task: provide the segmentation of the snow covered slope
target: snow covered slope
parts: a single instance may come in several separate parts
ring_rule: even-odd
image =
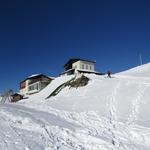
[[[67,87],[63,89],[54,97],[46,99],[58,86],[65,82],[70,80],[73,76],[58,77],[43,90],[39,93],[31,96],[27,99],[23,100],[16,104],[0,104],[0,149],[5,150],[59,150],[116,150],[150,150],[150,108],[149,110],[150,102],[149,98],[150,96],[150,80],[149,76],[150,70],[150,64],[148,64],[114,75],[111,79],[104,76],[92,75],[86,74],[90,79],[88,86],[77,88],[71,88]]]
[[[150,79],[150,63],[149,63],[142,65],[131,69],[120,73],[119,74],[131,76],[142,77],[149,77]]]
[[[48,86],[38,93],[33,95],[29,96],[29,99],[33,101],[35,104],[37,102],[38,104],[41,100],[44,101],[42,100],[49,96],[49,94],[50,94],[60,85],[68,81],[74,77],[75,76],[70,75],[70,76],[59,77],[52,81]]]

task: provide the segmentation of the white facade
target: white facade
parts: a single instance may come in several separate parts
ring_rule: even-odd
[[[72,64],[72,68],[78,70],[92,71],[96,70],[94,68],[94,63],[85,61],[83,61],[80,60]]]
[[[42,75],[38,74],[37,75],[33,75],[29,77],[25,80],[21,82],[20,83],[20,94],[22,95],[26,95],[36,93],[40,91],[48,85],[54,78],[51,78],[41,74]]]
[[[25,83],[25,88],[21,89],[20,90],[20,94],[22,95],[26,95],[28,92],[29,80],[26,80]]]
[[[100,75],[102,75],[102,73],[95,71],[95,63],[96,63],[95,61],[91,61],[82,59],[78,59],[72,58],[74,59],[71,59],[64,65],[65,71],[59,75],[63,76],[68,75],[73,75],[73,74],[77,75],[83,73],[90,73]]]
[[[21,89],[20,92],[21,95],[26,95],[36,93],[40,91],[44,88],[49,84],[49,82],[43,81],[39,81],[32,84],[28,84],[30,83],[30,80],[28,80],[25,82],[26,84],[25,88]]]

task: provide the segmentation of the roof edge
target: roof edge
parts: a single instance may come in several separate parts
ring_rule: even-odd
[[[67,64],[71,61],[76,61],[74,62],[79,61],[84,61],[94,63],[96,63],[96,61],[89,60],[85,59],[77,58],[71,58],[65,63],[64,67],[68,65]]]
[[[35,76],[31,76],[33,75],[26,77],[28,78],[23,79],[25,80],[19,81],[21,82],[19,83],[24,82],[29,79],[35,78],[39,76],[43,76],[53,80],[54,78],[46,75],[44,74],[38,74]]]

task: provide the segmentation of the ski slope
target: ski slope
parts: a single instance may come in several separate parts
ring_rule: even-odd
[[[106,76],[101,76],[89,74],[85,75],[90,78],[89,84],[86,87],[74,88],[65,87],[57,96],[46,99],[58,86],[70,80],[74,76],[69,76],[59,77],[54,80],[44,89],[39,93],[31,96],[27,99],[25,99],[15,104],[0,104],[0,149],[5,150],[61,150],[136,150],[150,150],[150,108],[149,110],[150,102],[149,98],[150,96],[150,64],[145,64],[145,65],[137,67],[127,71],[116,74],[111,78],[107,78]]]
[[[148,63],[141,66],[138,66],[136,67],[123,72],[119,73],[120,75],[124,75],[136,77],[144,77],[142,78],[147,77],[149,78],[150,76],[150,63]]]

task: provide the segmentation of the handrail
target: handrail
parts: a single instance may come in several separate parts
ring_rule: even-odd
[[[58,94],[61,90],[65,87],[72,81],[76,78],[76,76],[74,77],[70,80],[60,85],[47,97],[45,98],[47,99]]]

